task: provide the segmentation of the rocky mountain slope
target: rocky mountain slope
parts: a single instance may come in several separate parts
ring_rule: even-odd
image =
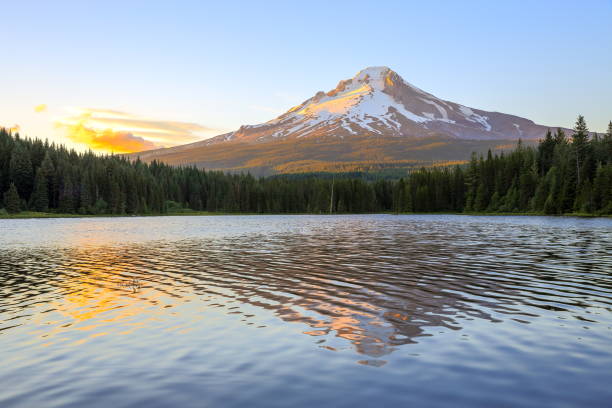
[[[238,130],[191,144],[133,154],[146,161],[155,159],[175,164],[193,164],[203,167],[226,169],[260,169],[264,173],[292,171],[311,171],[345,163],[413,163],[425,161],[459,161],[469,158],[470,150],[479,151],[512,147],[519,138],[528,142],[543,137],[548,127],[539,125],[530,120],[512,115],[475,109],[456,103],[440,99],[406,82],[394,71],[386,67],[369,67],[359,72],[353,78],[340,81],[336,88],[326,93],[320,92],[276,118],[262,124],[241,126]]]

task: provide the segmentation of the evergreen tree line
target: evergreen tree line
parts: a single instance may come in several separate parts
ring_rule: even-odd
[[[573,135],[568,138],[560,128],[553,134],[549,131],[537,147],[524,147],[520,141],[516,149],[508,154],[473,156],[468,165],[443,168],[423,168],[397,180],[347,177],[282,177],[256,178],[248,174],[232,174],[189,167],[174,167],[155,161],[149,164],[119,156],[82,153],[36,139],[23,138],[0,128],[0,192],[4,192],[2,212],[15,213],[26,210],[44,212],[91,214],[158,214],[189,210],[214,212],[295,213],[430,212],[530,212],[550,214],[577,213],[612,214],[612,121],[605,135],[590,134],[583,117],[579,116]]]
[[[529,212],[549,214],[583,213],[588,214],[612,214],[612,122],[609,123],[607,134],[601,135],[589,133],[584,117],[579,116],[572,135],[569,139],[560,128],[553,135],[550,130],[536,148],[524,147],[520,140],[516,149],[508,154],[492,155],[490,150],[486,157],[473,155],[466,168],[423,169],[410,175],[407,179],[400,179],[394,189],[395,211],[402,212],[449,211],[458,212]]]

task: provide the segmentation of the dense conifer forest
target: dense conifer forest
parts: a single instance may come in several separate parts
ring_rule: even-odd
[[[81,153],[37,139],[24,138],[0,128],[0,190],[3,194],[0,215],[29,211],[72,214],[158,214],[191,211],[262,213],[330,213],[395,212],[485,212],[561,214],[578,213],[599,215],[612,213],[612,121],[605,135],[589,133],[583,117],[579,116],[572,135],[565,135],[563,131],[549,132],[536,148],[526,147],[519,141],[515,151],[483,157],[473,156],[468,165],[440,168],[423,168],[398,179],[380,178],[351,174],[295,176],[280,176],[256,178],[248,174],[230,174],[187,167],[173,167],[157,162],[148,164],[121,156]]]

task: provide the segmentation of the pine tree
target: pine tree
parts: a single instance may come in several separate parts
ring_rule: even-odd
[[[489,205],[487,208],[488,213],[489,212],[494,212],[499,210],[500,202],[501,201],[499,193],[496,191],[491,198]]]
[[[608,165],[604,166],[600,164],[596,172],[596,176],[594,180],[593,195],[593,204],[595,211],[605,214],[612,213],[612,165]]]
[[[10,178],[15,185],[19,194],[23,198],[28,199],[32,191],[33,177],[33,169],[29,153],[23,143],[16,143],[15,147],[12,152],[9,166],[10,170]]]
[[[64,175],[63,184],[60,190],[59,199],[59,208],[61,212],[66,213],[73,213],[75,209],[75,204],[74,185],[71,178],[69,174]]]
[[[575,133],[572,136],[572,146],[574,150],[576,165],[576,190],[579,190],[581,183],[581,177],[583,170],[589,134],[587,126],[583,116],[579,115],[574,128]]]
[[[109,209],[111,213],[117,214],[121,213],[121,191],[118,182],[112,181],[110,185],[109,205]]]
[[[21,202],[20,195],[19,197],[18,191],[14,183],[11,183],[8,190],[4,194],[4,202],[6,211],[11,214],[20,212]]]
[[[471,157],[470,163],[467,170],[465,179],[466,183],[466,194],[465,211],[474,211],[475,200],[477,192],[479,185],[479,179],[478,162],[477,157],[474,152]]]
[[[576,198],[576,201],[574,205],[574,211],[585,213],[591,213],[593,210],[593,195],[592,186],[590,180],[586,180],[583,184],[579,193]]]
[[[90,213],[93,201],[89,183],[89,178],[87,173],[82,173],[81,177],[79,189],[79,213],[83,214]]]
[[[554,140],[556,145],[562,145],[568,142],[565,136],[565,132],[560,128],[559,127],[555,133]]]
[[[543,141],[542,139],[538,147],[538,160],[537,158],[539,175],[544,176],[548,171],[552,165],[553,162],[554,150],[556,142],[552,135],[552,134],[549,128]]]
[[[548,215],[553,215],[558,214],[558,209],[555,202],[552,194],[550,194],[546,200],[544,206],[544,213]]]
[[[603,159],[605,163],[612,163],[612,121],[610,121],[608,126],[608,130],[604,136],[602,143],[603,145],[602,149],[603,153]]]
[[[405,207],[405,192],[406,186],[403,178],[400,178],[396,184],[396,188],[394,194],[395,199],[393,204],[394,210],[396,214],[404,211]]]
[[[57,208],[57,201],[56,192],[58,189],[56,185],[57,184],[57,180],[55,176],[55,170],[52,159],[51,160],[50,150],[47,150],[39,168],[46,180],[47,188],[47,195],[49,203],[49,207],[53,208]]]
[[[48,211],[49,202],[48,195],[48,191],[47,180],[41,168],[39,168],[36,174],[34,185],[34,189],[31,196],[30,203],[30,207],[35,210],[40,212],[44,212]]]
[[[487,196],[485,190],[485,186],[483,182],[481,182],[478,186],[476,194],[474,201],[473,208],[474,211],[483,211],[487,208],[488,204]]]

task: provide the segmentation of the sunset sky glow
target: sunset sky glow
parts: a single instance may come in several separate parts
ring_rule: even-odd
[[[392,1],[382,6],[368,1],[308,2],[308,7],[292,8],[285,2],[147,2],[7,1],[2,4],[3,25],[2,46],[4,55],[10,57],[0,68],[0,126],[13,128],[28,136],[44,138],[76,148],[119,153],[184,144],[271,119],[322,90],[326,91],[366,66],[387,65],[411,83],[439,97],[473,107],[518,115],[545,125],[571,127],[577,115],[584,114],[591,130],[603,132],[612,116],[611,1],[568,2],[490,2],[484,1],[419,3]]]

